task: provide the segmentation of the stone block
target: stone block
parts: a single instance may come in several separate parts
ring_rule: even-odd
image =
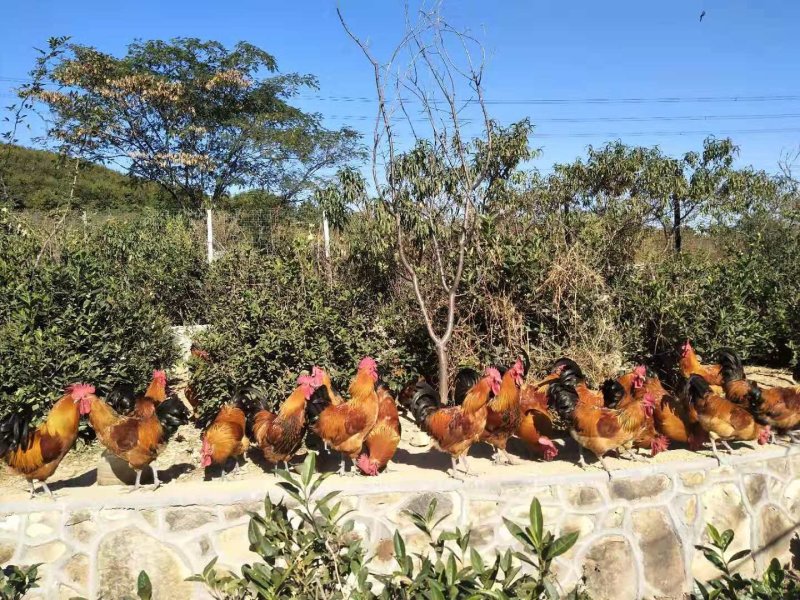
[[[765,570],[773,558],[777,558],[782,565],[789,563],[793,557],[790,551],[790,539],[797,531],[797,525],[776,505],[766,505],[761,510],[758,517],[758,547],[754,553],[759,571]]]
[[[574,486],[562,489],[562,497],[567,503],[576,508],[587,509],[595,508],[599,506],[603,503],[603,497],[601,493],[597,488],[588,486]]]
[[[680,474],[680,480],[684,487],[689,488],[695,488],[703,485],[706,480],[706,473],[702,471],[693,471],[691,472],[685,472]]]
[[[209,510],[196,507],[183,507],[168,510],[165,514],[165,522],[169,531],[193,531],[203,526],[217,521],[217,517],[216,513]]]
[[[98,595],[108,598],[121,598],[129,595],[135,597],[136,581],[141,570],[145,570],[150,577],[153,585],[153,600],[188,600],[192,597],[193,585],[185,580],[191,573],[189,568],[172,548],[135,527],[128,527],[105,535],[97,548],[95,581],[98,585]]]
[[[594,542],[586,554],[583,569],[583,573],[586,590],[593,600],[635,600],[638,596],[638,585],[636,569],[632,567],[635,561],[633,551],[625,538],[612,535],[601,538]]]
[[[644,578],[653,591],[655,596],[680,597],[685,587],[685,575],[680,540],[665,509],[645,509],[634,511],[632,515],[633,528],[644,559]]]
[[[665,492],[671,488],[671,481],[666,475],[655,475],[639,479],[624,479],[612,481],[610,485],[610,489],[612,498],[633,501],[649,498],[654,498]]]

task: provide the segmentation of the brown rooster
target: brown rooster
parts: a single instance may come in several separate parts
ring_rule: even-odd
[[[630,372],[618,377],[616,381],[623,389],[624,399],[615,406],[619,408],[624,408],[630,403],[638,403],[642,411],[643,401],[648,393],[650,397],[646,404],[654,408],[645,415],[645,422],[642,431],[633,444],[636,448],[650,449],[652,457],[668,449],[669,445],[669,438],[658,429],[658,423],[662,417],[666,417],[666,413],[661,412],[662,401],[667,395],[656,374],[648,371],[645,366],[639,365]],[[608,400],[605,405],[609,405]]]
[[[744,408],[713,392],[707,382],[699,375],[691,375],[688,384],[688,396],[691,406],[696,410],[699,422],[703,429],[708,432],[714,455],[721,464],[721,460],[716,447],[716,440],[720,440],[729,451],[733,451],[727,442],[731,440],[751,441],[757,440],[759,444],[766,444],[770,437],[770,426],[760,426],[751,414]]]
[[[786,433],[796,441],[799,434],[795,430],[800,424],[800,386],[788,387],[760,388],[755,382],[747,381],[742,362],[736,353],[729,349],[721,349],[720,355],[723,377],[723,388],[728,399],[736,403],[750,408],[754,415],[759,421],[769,425],[778,433]]]
[[[604,460],[604,455],[609,451],[629,448],[641,433],[641,412],[653,411],[652,398],[649,394],[643,400],[641,406],[631,402],[628,407],[616,409],[595,404],[593,399],[581,400],[574,386],[562,377],[560,381],[551,384],[547,391],[560,419],[569,424],[571,436],[578,442],[580,448],[586,448],[598,457],[603,468],[612,476]],[[581,450],[579,457],[579,464],[585,468],[586,464]]]
[[[679,362],[679,366],[682,376],[687,379],[693,374],[701,376],[709,385],[716,386],[721,386],[723,382],[720,364],[711,364],[707,365],[701,364],[688,338],[681,348],[681,353]]]
[[[317,376],[302,375],[298,377],[297,386],[281,406],[277,413],[272,413],[264,408],[262,396],[259,410],[252,415],[252,426],[253,436],[256,444],[261,450],[266,460],[273,464],[284,462],[284,468],[288,468],[288,462],[295,455],[303,440],[306,429],[306,415],[307,403],[313,393],[322,384],[316,366],[314,372]]]
[[[471,445],[479,440],[486,423],[488,402],[491,394],[496,394],[500,391],[501,377],[496,368],[487,368],[484,375],[466,394],[460,405],[443,407],[439,404],[439,392],[423,380],[418,381],[415,393],[409,402],[408,406],[416,422],[432,439],[436,448],[451,455],[452,468],[449,474],[453,477],[458,477],[457,462],[463,459],[464,467],[464,475],[470,475],[466,455]]]
[[[53,496],[46,482],[53,474],[64,457],[72,447],[77,437],[80,417],[89,412],[89,404],[94,397],[95,387],[85,384],[73,384],[54,405],[44,422],[35,431],[30,429],[30,415],[12,414],[0,421],[0,457],[16,472],[28,479],[32,498],[36,494],[35,482],[40,482],[44,491]]]
[[[536,389],[533,385],[523,385],[520,391],[520,411],[522,415],[517,432],[517,436],[528,444],[531,449],[547,461],[552,460],[557,456],[559,451],[556,444],[563,444],[562,439],[553,440],[556,431],[553,414],[550,409],[547,396],[547,390]]]
[[[230,459],[234,460],[234,473],[239,469],[239,458],[243,456],[249,447],[249,441],[246,436],[246,417],[244,411],[234,403],[223,404],[214,420],[204,433],[202,438],[201,459],[201,465],[204,469],[214,464],[221,466],[221,479],[226,479],[225,466]]]
[[[499,392],[487,403],[487,419],[484,432],[481,436],[481,441],[487,442],[495,448],[494,460],[495,464],[513,464],[518,462],[509,455],[506,450],[508,439],[517,432],[521,419],[521,414],[519,400],[521,386],[527,373],[527,356],[525,366],[519,357],[512,367],[503,374]]]
[[[375,425],[366,438],[365,443],[369,454],[360,454],[356,464],[365,475],[375,476],[382,470],[388,470],[388,463],[393,457],[400,442],[401,430],[396,403],[385,386],[379,385],[377,392],[379,408],[377,420]]]
[[[375,386],[378,379],[377,364],[371,357],[365,357],[359,363],[357,373],[349,387],[349,400],[341,404],[336,404],[324,384],[317,388],[311,397],[308,406],[309,417],[313,422],[314,431],[328,446],[342,454],[342,458],[339,473],[345,475],[345,456],[349,457],[355,463],[366,438],[376,423],[378,414],[378,399]]]
[[[89,396],[89,420],[100,441],[110,452],[128,463],[136,472],[135,490],[139,488],[142,470],[148,466],[152,469],[155,489],[160,486],[157,471],[153,463],[163,447],[179,426],[188,422],[188,411],[179,399],[175,396],[159,403],[147,395],[137,399],[131,416],[120,415],[104,401],[94,396]]]

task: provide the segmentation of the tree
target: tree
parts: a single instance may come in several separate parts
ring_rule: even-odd
[[[275,74],[278,65],[272,55],[253,45],[242,41],[229,50],[218,42],[178,37],[170,41],[147,41],[131,43],[125,56],[120,59],[88,46],[69,44],[65,53],[57,55],[48,69],[48,81],[59,89],[40,89],[36,96],[49,107],[54,119],[49,134],[63,145],[78,147],[83,158],[125,167],[131,175],[157,183],[177,201],[187,206],[214,205],[234,187],[258,187],[288,203],[299,194],[314,187],[316,177],[325,170],[348,162],[359,154],[359,135],[349,128],[333,131],[323,128],[319,114],[307,114],[289,104],[289,99],[305,88],[317,88],[316,79],[311,75]]]
[[[478,222],[492,215],[517,166],[531,155],[527,140],[531,129],[528,120],[503,128],[489,117],[483,85],[485,55],[479,42],[469,34],[455,29],[444,20],[437,7],[430,11],[420,11],[414,23],[407,11],[405,34],[385,64],[376,59],[367,43],[353,33],[338,10],[342,26],[371,64],[377,96],[377,113],[371,152],[372,179],[377,199],[392,216],[398,257],[403,271],[411,285],[438,359],[440,401],[447,403],[449,388],[448,346],[454,331],[458,295],[466,261],[477,253],[474,234]],[[469,123],[478,123],[481,131],[470,141],[465,132]],[[413,142],[403,150],[400,136],[409,135]],[[464,116],[469,111],[474,115],[471,120]]]
[[[657,147],[630,147],[619,141],[610,143],[598,149],[590,147],[586,161],[578,160],[572,164],[556,166],[554,188],[565,190],[567,206],[573,203],[601,213],[621,201],[627,204],[635,216],[640,214],[660,225],[677,254],[682,250],[682,232],[684,227],[702,217],[724,222],[728,217],[742,213],[755,204],[776,196],[778,189],[774,180],[766,172],[747,167],[737,169],[732,165],[739,149],[731,140],[709,138],[704,141],[702,152],[688,152],[679,158],[668,157]]]

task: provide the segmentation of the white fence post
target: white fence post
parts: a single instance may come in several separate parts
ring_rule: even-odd
[[[206,209],[207,229],[207,259],[209,264],[211,264],[214,258],[213,241],[213,233],[212,214],[212,210],[210,209]]]
[[[325,257],[328,262],[330,259],[330,240],[329,225],[327,217],[325,211],[323,211],[323,231],[324,245]]]

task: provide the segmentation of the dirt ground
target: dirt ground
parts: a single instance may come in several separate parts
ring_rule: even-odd
[[[155,462],[165,488],[170,488],[180,482],[214,481],[218,485],[219,470],[217,466],[205,470],[199,467],[200,432],[193,424],[182,426]],[[450,466],[449,456],[431,449],[426,445],[426,437],[410,422],[403,417],[403,439],[388,473],[378,476],[386,480],[416,478],[447,478],[446,471]],[[580,472],[575,445],[569,440],[556,460],[545,463],[532,457],[522,443],[512,443],[510,450],[520,458],[520,465],[494,466],[491,460],[491,448],[484,444],[476,444],[470,451],[470,469],[477,474],[495,473],[552,475],[563,473]],[[88,488],[97,485],[97,470],[103,449],[99,444],[86,445],[79,441],[77,447],[67,455],[48,484],[53,492],[60,496],[71,494],[74,489]],[[257,449],[250,452],[238,474],[228,478],[239,483],[273,477],[270,466],[265,463]],[[3,466],[4,471],[0,472],[0,500],[22,499],[27,495],[28,485],[25,480]],[[747,369],[748,377],[764,386],[797,386],[788,372],[757,367]],[[654,463],[691,460],[699,455],[680,448],[662,453],[648,461]],[[323,450],[317,463],[322,470],[331,471],[338,469],[338,456],[328,455]],[[635,468],[643,464],[610,457],[607,462],[615,469]],[[748,444],[735,444],[737,454],[759,451]],[[302,462],[302,454],[294,458],[294,462]],[[710,451],[702,451],[701,456],[711,456]],[[598,468],[590,464],[590,469]]]

